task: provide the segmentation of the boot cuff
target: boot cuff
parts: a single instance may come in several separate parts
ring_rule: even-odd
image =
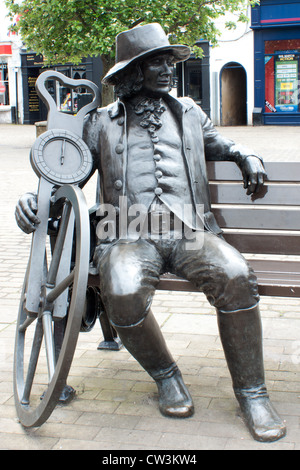
[[[245,389],[238,388],[234,388],[234,392],[237,399],[255,399],[264,397],[269,398],[269,397],[265,384],[262,384],[258,386]]]
[[[161,371],[156,371],[150,374],[155,381],[159,381],[167,378],[171,378],[174,374],[178,372],[180,373],[177,365],[175,363],[165,369],[159,370]]]

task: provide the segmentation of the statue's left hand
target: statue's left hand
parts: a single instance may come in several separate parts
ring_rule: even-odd
[[[262,161],[258,158],[254,156],[248,156],[243,163],[242,170],[244,184],[244,188],[247,189],[247,193],[248,195],[259,192],[262,187],[267,176]]]
[[[36,226],[40,223],[40,219],[36,216],[37,210],[37,195],[33,193],[26,193],[20,197],[15,210],[15,216],[17,224],[22,231],[28,234],[36,230]]]

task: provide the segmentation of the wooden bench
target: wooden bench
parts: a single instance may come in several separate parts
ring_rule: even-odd
[[[265,167],[268,175],[268,179],[262,192],[256,197],[247,196],[241,181],[241,172],[233,162],[207,162],[213,211],[220,226],[224,231],[224,237],[230,244],[238,249],[249,261],[257,275],[260,295],[291,297],[300,297],[300,168],[300,162],[266,162]],[[164,275],[157,289],[176,290],[195,290],[189,282]],[[296,255],[299,259],[295,261]]]
[[[231,162],[208,162],[207,166],[213,211],[220,226],[224,232],[224,237],[228,242],[239,250],[251,264],[257,276],[260,295],[290,297],[300,297],[300,162],[265,162],[268,178],[261,193],[255,196],[247,196],[243,187],[241,173],[237,165]],[[187,291],[197,291],[193,284],[170,274],[166,274],[161,277],[157,290]],[[100,316],[103,332],[108,341],[116,337],[114,331],[111,339],[106,318]],[[89,276],[89,285],[98,285],[98,276]]]

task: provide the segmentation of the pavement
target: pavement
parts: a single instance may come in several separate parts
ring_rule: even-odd
[[[279,441],[267,444],[254,441],[242,422],[234,396],[218,333],[215,313],[201,293],[157,292],[153,304],[153,309],[170,348],[181,369],[186,383],[194,399],[195,413],[193,417],[183,420],[176,420],[160,416],[155,384],[124,348],[117,352],[96,350],[102,336],[98,323],[91,332],[80,334],[68,381],[77,390],[76,398],[67,406],[57,406],[47,422],[38,428],[25,429],[19,422],[15,410],[13,392],[13,355],[16,321],[21,288],[30,247],[31,237],[22,233],[14,222],[14,207],[20,195],[27,191],[36,190],[38,181],[29,164],[29,150],[35,139],[35,126],[0,125],[0,189],[1,193],[0,260],[0,450],[93,450],[130,452],[133,456],[135,450],[165,454],[172,451],[190,454],[203,450],[300,450],[300,299],[263,297],[261,303],[264,340],[264,351],[267,387],[274,405],[288,427],[287,436]],[[255,149],[267,160],[300,160],[300,133],[298,127],[252,127],[220,128],[220,132]],[[93,179],[84,191],[89,205],[93,205],[95,194],[95,180]]]

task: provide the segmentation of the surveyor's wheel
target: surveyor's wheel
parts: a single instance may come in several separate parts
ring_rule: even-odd
[[[14,390],[17,413],[21,423],[26,427],[37,426],[43,424],[52,412],[58,401],[65,385],[73,357],[80,329],[85,300],[89,262],[89,223],[88,212],[84,196],[78,187],[66,185],[58,189],[54,196],[55,200],[65,201],[55,246],[51,257],[51,261],[47,263],[46,248],[42,286],[40,296],[40,305],[38,314],[31,313],[25,308],[27,293],[30,289],[29,280],[30,260],[25,279],[20,303],[15,344],[14,371]],[[73,244],[74,227],[76,232],[74,247],[70,249]],[[69,254],[67,264],[65,259],[65,252]],[[62,273],[59,266],[64,263]],[[55,330],[61,331],[57,336]]]

